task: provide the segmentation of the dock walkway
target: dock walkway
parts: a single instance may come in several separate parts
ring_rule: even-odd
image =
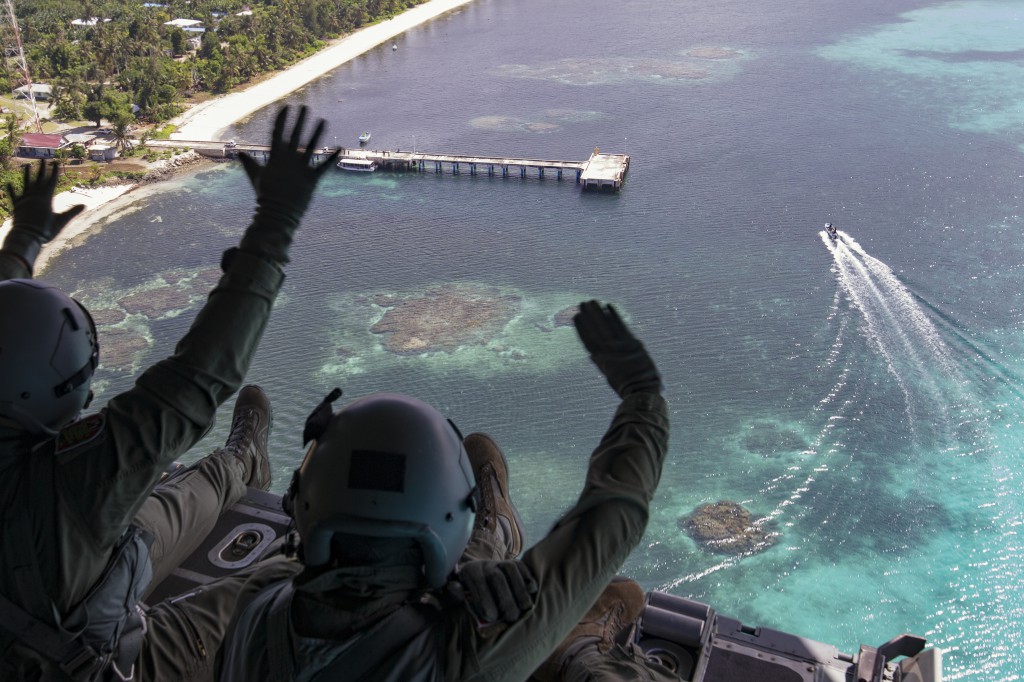
[[[583,161],[476,156],[352,148],[341,148],[341,158],[370,160],[383,170],[445,173],[509,177],[516,176],[523,178],[533,175],[541,179],[553,174],[558,181],[566,174],[574,174],[576,183],[588,189],[617,191],[621,188],[631,158],[625,154],[600,154],[596,149],[590,157]],[[154,147],[191,147],[201,154],[217,157],[233,157],[241,150],[259,158],[269,155],[270,145],[238,144],[230,147],[219,141],[151,140],[147,144]],[[318,159],[333,153],[334,147],[325,147],[313,156]]]

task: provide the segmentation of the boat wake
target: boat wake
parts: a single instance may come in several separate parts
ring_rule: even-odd
[[[831,240],[822,232],[822,240],[832,253],[839,292],[858,313],[860,332],[883,362],[885,368],[902,392],[908,425],[916,431],[920,424],[948,423],[949,401],[946,386],[964,384],[957,357],[916,296],[903,284],[886,264],[866,252],[857,241],[841,231],[839,240]]]
[[[932,639],[941,648],[987,650],[991,662],[1005,657],[985,636],[994,622],[1018,616],[1021,607],[999,597],[1008,574],[1015,573],[1013,553],[1006,553],[1007,529],[1024,523],[1014,452],[1003,433],[1020,419],[1021,379],[949,316],[912,289],[885,263],[871,255],[851,236],[842,232],[836,241],[822,232],[820,237],[832,256],[837,285],[833,319],[839,321],[833,350],[841,370],[832,394],[846,396],[841,405],[831,404],[831,395],[822,400],[833,418],[871,413],[877,417],[855,425],[838,438],[822,438],[824,461],[854,481],[867,482],[866,468],[853,466],[852,458],[860,458],[871,468],[886,471],[889,479],[899,476],[912,491],[903,503],[930,508],[930,513],[917,517],[936,533],[919,536],[914,543],[932,563],[931,570],[949,571],[948,590],[923,596],[934,610],[927,617]],[[891,585],[910,594],[927,579],[895,566],[891,574],[905,576]],[[881,364],[856,352],[838,353],[853,330]],[[890,391],[889,399],[878,397],[880,378],[869,373],[881,366],[899,391]],[[877,436],[885,428],[909,434],[903,441]],[[851,370],[870,375],[856,378],[857,389],[847,390]],[[967,632],[960,625],[965,619],[977,624]],[[948,556],[936,556],[939,546],[951,552]],[[826,532],[821,524],[811,535]],[[843,452],[850,442],[860,444]],[[894,466],[885,460],[904,460]],[[895,445],[891,451],[881,445]],[[965,573],[964,566],[976,567]]]
[[[851,637],[871,637],[879,622],[927,632],[929,639],[944,649],[980,652],[995,666],[1009,665],[1012,652],[1002,651],[989,636],[1004,629],[1000,624],[1024,617],[1021,603],[1004,594],[1018,554],[1005,548],[1024,522],[1024,512],[1013,427],[1021,423],[1021,379],[967,330],[907,285],[894,271],[843,231],[834,241],[823,230],[819,237],[831,256],[836,288],[822,338],[827,347],[817,368],[822,387],[802,424],[809,435],[806,450],[786,460],[759,487],[755,500],[764,524],[778,532],[779,542],[758,557],[725,556],[671,581],[662,589],[683,592],[709,590],[707,576],[718,573],[762,617],[777,619],[787,594],[814,592],[827,584],[835,612],[822,612],[820,628],[838,628],[833,621],[845,613]],[[895,612],[876,620],[878,599],[892,604]],[[978,671],[959,670],[966,680]],[[954,653],[949,660],[951,670],[958,669]]]

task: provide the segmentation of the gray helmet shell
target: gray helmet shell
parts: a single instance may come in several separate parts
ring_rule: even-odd
[[[15,421],[31,432],[53,434],[74,420],[89,401],[91,378],[98,363],[98,346],[94,323],[85,308],[55,287],[36,280],[13,279],[0,282],[0,411],[0,415]]]
[[[330,561],[332,538],[337,534],[390,538],[413,538],[422,549],[428,586],[436,588],[444,584],[467,545],[475,518],[475,479],[460,434],[450,422],[433,407],[411,396],[382,392],[354,401],[334,414],[323,435],[311,446],[293,481],[291,505],[301,541],[303,562],[308,566],[322,566]]]

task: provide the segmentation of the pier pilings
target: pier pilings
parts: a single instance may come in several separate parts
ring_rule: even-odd
[[[465,168],[470,176],[477,176],[480,168],[486,167],[488,177],[495,177],[499,167],[501,178],[508,178],[516,169],[521,180],[531,176],[544,180],[551,171],[560,182],[565,172],[574,172],[576,183],[586,190],[616,191],[621,189],[631,158],[625,154],[602,154],[595,150],[588,159],[581,161],[478,156],[383,150],[371,150],[363,148],[341,148],[341,158],[371,160],[381,170],[424,172],[431,164],[435,174],[449,173],[455,176],[462,175]],[[167,145],[180,146],[186,145],[207,156],[233,158],[241,150],[264,162],[270,150],[269,145],[236,144],[230,145],[217,141],[150,140],[147,144],[154,147]],[[314,154],[314,160],[321,160],[334,152],[334,148],[326,147]]]

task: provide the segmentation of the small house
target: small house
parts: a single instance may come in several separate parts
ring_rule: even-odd
[[[22,157],[37,158],[54,158],[56,150],[67,146],[68,142],[62,134],[27,133],[23,135],[18,147],[18,155]]]
[[[53,90],[52,85],[40,83],[32,83],[31,86],[27,84],[14,89],[14,95],[16,99],[33,99],[39,101],[46,101],[52,99],[53,95]]]
[[[113,161],[117,155],[117,151],[116,147],[109,145],[95,144],[89,147],[89,159],[96,162],[106,162]]]

